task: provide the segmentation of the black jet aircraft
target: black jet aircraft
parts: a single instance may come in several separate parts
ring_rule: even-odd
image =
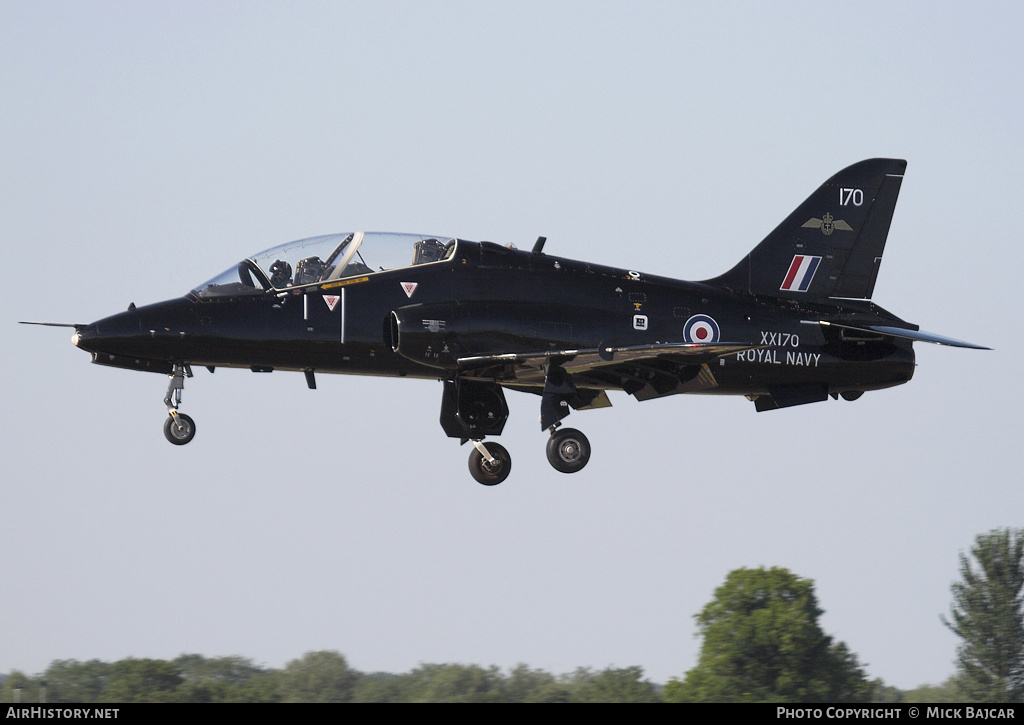
[[[478,482],[494,486],[509,476],[511,461],[506,448],[484,437],[500,435],[507,420],[506,389],[539,395],[541,430],[549,432],[546,455],[554,468],[567,474],[581,470],[590,459],[590,443],[579,430],[559,427],[570,411],[610,406],[608,390],[621,390],[642,401],[680,393],[744,395],[760,412],[837,398],[856,401],[863,393],[909,382],[915,370],[914,341],[988,349],[921,331],[870,301],[906,165],[903,160],[871,159],[852,165],[830,178],[731,270],[710,280],[689,282],[546,255],[542,236],[530,252],[498,244],[430,235],[359,232],[328,235],[288,243],[249,257],[180,298],[128,310],[89,324],[76,324],[72,341],[98,364],[168,374],[166,438],[178,446],[193,440],[195,422],[179,410],[184,380],[196,366],[248,368],[255,372],[302,371],[311,389],[317,372],[423,378],[443,381],[440,422],[447,436],[472,442],[469,469]]]

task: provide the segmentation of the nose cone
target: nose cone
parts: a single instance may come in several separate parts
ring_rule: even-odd
[[[141,327],[136,309],[117,314],[78,328],[72,337],[72,342],[78,347],[89,352],[98,353],[122,353],[126,346],[130,346],[137,341]]]
[[[177,359],[181,357],[184,342],[193,331],[196,317],[191,299],[181,298],[125,311],[78,328],[72,338],[72,342],[79,348],[93,353],[94,361],[98,355],[129,356],[165,360]]]

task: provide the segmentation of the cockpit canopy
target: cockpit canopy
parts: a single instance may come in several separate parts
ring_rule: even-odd
[[[454,238],[425,235],[375,232],[356,232],[321,236],[290,242],[251,256],[195,289],[193,293],[202,298],[262,294],[269,290],[280,290],[414,266],[445,261],[453,257],[457,242]]]

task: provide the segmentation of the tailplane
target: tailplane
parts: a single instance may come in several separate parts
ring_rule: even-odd
[[[705,283],[743,292],[793,299],[854,298],[871,298],[907,161],[894,159],[869,159],[855,164],[837,173],[822,185],[738,264],[728,272]]]

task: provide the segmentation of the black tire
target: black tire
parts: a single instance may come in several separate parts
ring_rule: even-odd
[[[193,439],[196,430],[194,421],[187,415],[179,413],[175,416],[169,416],[164,425],[164,434],[168,441],[176,445],[184,445],[188,443]]]
[[[591,449],[588,439],[579,430],[568,428],[556,431],[550,438],[546,447],[547,458],[552,466],[557,470],[564,473],[576,473],[588,464],[591,453]]]
[[[469,469],[474,479],[483,485],[490,486],[499,484],[507,478],[511,469],[511,457],[505,448],[496,442],[487,442],[483,444],[491,456],[496,459],[494,464],[488,463],[481,453],[474,448],[469,457]]]

